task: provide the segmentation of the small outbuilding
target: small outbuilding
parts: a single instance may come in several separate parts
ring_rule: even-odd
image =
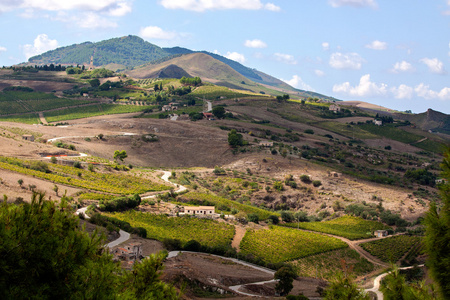
[[[374,233],[375,236],[379,238],[383,237],[388,236],[388,231],[386,230],[376,230]]]
[[[22,139],[25,140],[29,141],[34,142],[34,140],[35,140],[33,135],[24,135],[23,134]]]
[[[203,115],[204,118],[208,120],[212,120],[214,117],[214,115],[212,113],[204,112]]]

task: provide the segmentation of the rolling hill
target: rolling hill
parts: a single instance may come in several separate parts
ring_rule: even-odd
[[[315,97],[327,100],[337,100],[320,94],[296,89],[278,79],[257,70],[249,68],[235,61],[219,55],[205,51],[193,51],[182,47],[162,48],[145,41],[139,37],[131,35],[93,43],[89,42],[58,48],[30,58],[28,63],[34,65],[54,64],[73,65],[89,65],[93,56],[93,67],[104,67],[116,71],[123,71],[139,78],[167,77],[169,74],[187,76],[179,69],[175,70],[173,66],[161,73],[162,69],[172,65],[182,69],[192,76],[198,76],[209,82],[235,89],[248,90],[258,93],[265,93],[273,95],[279,95],[286,93],[300,97]],[[191,66],[186,66],[186,60],[191,60]],[[192,54],[203,54],[193,59]]]

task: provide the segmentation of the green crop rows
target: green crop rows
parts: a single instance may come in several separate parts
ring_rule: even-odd
[[[395,263],[401,258],[413,247],[417,245],[421,242],[422,237],[401,235],[399,236],[392,237],[361,244],[360,246],[366,251],[382,260],[382,261]]]
[[[329,251],[349,247],[346,243],[338,239],[316,233],[307,232],[289,228],[275,226],[271,226],[270,230],[251,230],[247,231],[240,244],[240,249],[243,254],[251,254],[259,258],[268,263],[277,263],[286,261],[290,261],[304,257]]]
[[[305,222],[295,223],[289,223],[283,224],[283,226],[292,227],[297,228],[297,227],[308,230],[321,232],[335,235],[347,238],[353,240],[368,238],[373,237],[373,231],[378,230],[390,229],[391,228],[379,222],[366,220],[358,217],[348,216],[342,216],[344,217],[337,218],[333,220],[322,222],[313,222],[309,223]]]
[[[200,244],[212,247],[225,247],[230,246],[235,233],[234,226],[217,222],[213,220],[186,216],[184,217],[170,217],[163,215],[158,215],[133,211],[128,212],[107,214],[106,215],[128,222],[134,227],[144,227],[147,231],[147,237],[162,241],[167,238],[180,240],[183,244],[191,240],[197,240]]]
[[[72,167],[53,164],[48,164],[49,170],[52,172],[48,173],[28,168],[32,163],[28,161],[10,158],[0,157],[0,168],[51,181],[55,183],[63,184],[87,189],[116,194],[127,194],[142,193],[150,191],[156,191],[167,190],[170,188],[163,185],[157,184],[145,179],[125,174],[117,174],[93,172]]]
[[[143,111],[149,107],[143,106],[124,105],[106,104],[100,104],[91,106],[81,107],[59,110],[45,113],[46,121],[53,122],[84,118],[103,115],[116,114],[138,112]]]
[[[213,195],[195,192],[190,192],[183,195],[181,197],[189,201],[196,200],[196,204],[207,205],[215,205],[217,210],[221,210],[221,206],[228,208],[228,210],[234,209],[250,214],[252,213],[258,215],[260,220],[265,220],[271,215],[279,215],[273,212],[262,209],[230,200],[228,199]]]

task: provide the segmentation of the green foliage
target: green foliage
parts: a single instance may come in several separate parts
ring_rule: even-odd
[[[296,275],[292,268],[288,266],[285,266],[281,268],[274,274],[274,279],[279,281],[276,284],[275,289],[278,294],[282,296],[289,294],[293,287],[293,280],[295,279]]]
[[[415,236],[399,235],[401,236],[396,236],[361,244],[360,245],[362,248],[374,256],[379,258],[382,261],[395,263],[414,247],[417,247],[421,242],[423,238]]]
[[[283,224],[283,226],[290,227],[295,227],[299,226],[300,228],[315,231],[322,232],[344,237],[353,240],[368,238],[373,237],[373,232],[376,230],[390,229],[390,227],[378,222],[365,220],[361,218],[349,216],[345,216],[331,220],[323,222],[297,223],[291,223]]]
[[[275,181],[273,184],[273,188],[278,191],[283,191],[284,189],[283,183],[280,181]]]
[[[269,221],[274,225],[277,225],[279,222],[279,217],[275,215],[271,215],[266,219]]]
[[[302,231],[294,229],[276,226],[272,226],[267,230],[248,230],[241,242],[240,247],[242,254],[251,254],[267,263],[276,263],[294,260],[303,257],[342,248],[348,247],[348,245],[338,239],[319,234]]]
[[[124,150],[118,151],[120,150],[116,150],[114,153],[113,157],[115,161],[119,160],[123,162],[124,159],[128,157],[127,152]]]
[[[44,201],[44,195],[34,193],[30,204],[24,203],[18,206],[4,202],[0,206],[0,295],[2,299],[78,299],[82,298],[113,299],[115,292],[118,268],[108,253],[102,250],[103,237],[96,232],[90,236],[85,232],[78,230],[78,220],[66,206],[64,198],[59,208],[54,202]]]
[[[201,85],[202,81],[199,77],[189,78],[183,77],[180,79],[180,83],[184,85],[189,85],[196,86]]]
[[[228,143],[231,147],[235,148],[239,146],[243,146],[244,142],[243,140],[243,136],[241,134],[237,133],[235,129],[233,129],[229,132],[228,137]]]
[[[369,300],[370,298],[366,293],[358,289],[357,284],[353,280],[353,279],[350,275],[339,272],[336,276],[331,282],[325,291],[325,295],[324,300],[343,300],[347,299],[358,300]]]
[[[450,185],[448,182],[445,184],[440,186],[442,198],[442,208],[438,210],[436,203],[432,202],[429,210],[425,218],[426,234],[425,240],[426,248],[426,252],[428,256],[427,264],[430,269],[433,278],[439,287],[441,295],[445,299],[450,299],[450,211]],[[447,148],[441,165],[442,171],[442,177],[450,181],[450,149]]]
[[[217,106],[212,109],[212,111],[213,115],[217,117],[219,119],[220,119],[224,118],[225,114],[225,108],[222,106]]]
[[[129,223],[134,227],[141,227],[147,229],[147,237],[162,241],[167,238],[172,239],[178,239],[184,244],[191,240],[195,240],[204,245],[210,247],[227,247],[231,245],[231,241],[234,236],[234,226],[223,223],[219,223],[209,219],[204,219],[186,216],[187,217],[168,217],[164,215],[157,215],[133,211],[129,211],[123,213],[105,214],[117,219],[125,221]]]
[[[404,177],[423,185],[435,186],[436,175],[428,171],[429,170],[422,169],[412,170],[410,169],[405,172]]]
[[[281,214],[281,218],[284,222],[288,223],[294,221],[294,214],[292,212],[288,211],[282,211]]]
[[[140,195],[136,194],[133,196],[114,198],[115,199],[100,202],[100,210],[105,211],[111,212],[118,211],[123,211],[125,210],[134,208],[140,205],[141,201]]]

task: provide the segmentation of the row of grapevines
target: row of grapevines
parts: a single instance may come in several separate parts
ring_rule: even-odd
[[[365,250],[374,256],[377,257],[383,261],[395,263],[401,258],[413,247],[419,244],[422,240],[422,238],[417,236],[411,236],[401,235],[392,237],[361,244],[360,246]]]
[[[224,223],[220,223],[210,219],[197,218],[188,216],[180,217],[169,217],[165,215],[159,215],[134,211],[129,211],[122,213],[112,213],[107,215],[127,222],[134,227],[144,227],[147,231],[147,237],[162,241],[167,238],[174,239],[179,239],[183,244],[191,240],[195,240],[202,244],[211,247],[230,246],[235,233],[234,226]]]
[[[335,235],[347,238],[353,240],[368,238],[373,237],[373,232],[376,230],[382,230],[391,229],[391,228],[379,222],[367,220],[358,217],[350,216],[344,216],[329,221],[319,222],[313,222],[289,223],[283,224],[283,226],[290,227],[300,228],[308,230],[326,233]]]
[[[329,251],[349,247],[346,243],[338,239],[316,233],[307,232],[278,226],[272,226],[267,230],[248,230],[245,235],[240,244],[240,249],[243,254],[251,254],[259,258],[268,263],[276,263],[295,260],[304,257]]]

